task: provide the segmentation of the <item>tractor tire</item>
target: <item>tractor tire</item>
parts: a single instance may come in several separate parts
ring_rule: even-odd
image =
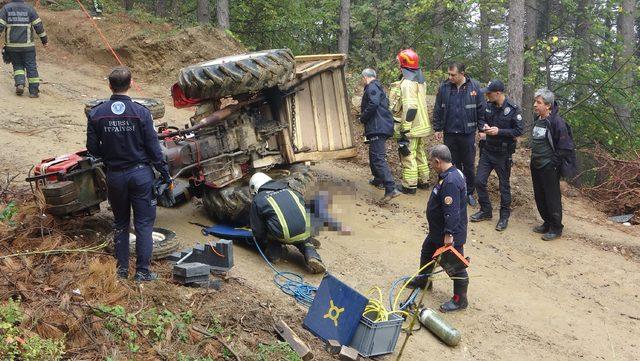
[[[248,185],[248,178],[234,183],[221,189],[206,189],[203,196],[203,202],[207,215],[215,221],[223,223],[241,226],[245,226],[249,225],[249,215],[252,198]],[[290,188],[302,194],[306,199],[310,192],[315,181],[315,177],[307,166],[301,165],[292,165],[289,170],[277,170],[275,172],[268,172],[273,179],[287,183]]]
[[[179,246],[179,241],[174,232],[166,229],[153,227],[153,244],[152,259],[157,260],[165,258],[178,250]],[[135,255],[136,249],[135,251],[136,245],[135,236],[132,234],[130,238],[130,253]]]
[[[165,113],[165,108],[164,104],[161,100],[152,98],[132,98],[132,102],[133,101],[147,108],[151,113],[153,119],[159,119],[163,117]],[[110,99],[94,99],[96,100],[91,100],[85,103],[85,114],[88,115],[91,109],[96,106]]]
[[[275,49],[221,58],[193,65],[181,69],[178,80],[178,84],[187,97],[195,99],[209,99],[255,92],[267,88],[283,84],[292,78],[295,71],[295,61],[293,55],[289,49]]]

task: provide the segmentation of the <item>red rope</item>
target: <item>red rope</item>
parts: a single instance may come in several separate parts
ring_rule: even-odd
[[[121,66],[125,66],[115,51],[112,47],[107,39],[93,18],[87,11],[82,4],[80,0],[76,0],[81,9],[86,16],[91,22],[94,27],[100,36],[104,43],[116,60]],[[144,96],[144,94],[141,89],[136,82],[132,78],[132,83],[136,89],[140,93]]]

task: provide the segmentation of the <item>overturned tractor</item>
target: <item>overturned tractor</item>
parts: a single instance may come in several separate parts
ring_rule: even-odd
[[[350,122],[344,73],[345,55],[314,55],[294,57],[288,49],[278,49],[222,58],[186,67],[180,71],[178,81],[172,88],[173,106],[197,108],[187,127],[180,128],[158,123],[158,134],[163,152],[176,186],[171,194],[164,194],[158,199],[161,205],[169,206],[193,196],[202,198],[207,214],[217,221],[246,223],[250,201],[248,178],[256,171],[266,171],[304,193],[312,177],[305,162],[352,157],[356,154]],[[29,178],[42,191],[47,208],[53,215],[64,216],[90,213],[100,208],[99,204],[107,198],[103,164],[83,151],[45,160],[35,167],[35,174]],[[164,116],[164,107],[161,102],[151,99],[133,99],[150,108],[155,120]],[[96,100],[87,104],[87,110],[103,101]]]

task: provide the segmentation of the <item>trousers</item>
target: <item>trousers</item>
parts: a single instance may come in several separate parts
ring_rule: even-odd
[[[474,192],[475,176],[475,156],[476,152],[475,143],[475,133],[464,134],[444,133],[444,143],[449,149],[451,153],[453,163],[457,169],[461,170],[466,180],[467,192],[470,196]]]
[[[379,137],[373,137],[369,141],[369,158],[370,168],[375,182],[384,185],[385,191],[385,195],[393,191],[395,187],[395,183],[386,158],[386,145],[385,145],[387,138],[378,136]]]
[[[15,86],[22,85],[26,85],[25,80],[25,76],[28,83],[29,92],[32,94],[37,94],[39,90],[40,79],[38,73],[36,59],[36,54],[35,50],[29,51],[14,51],[8,50],[9,57],[12,63]]]
[[[491,171],[495,170],[499,180],[499,188],[501,197],[500,210],[500,218],[506,218],[510,217],[511,199],[510,178],[512,162],[511,154],[507,153],[496,153],[483,150],[479,159],[475,181],[475,185],[478,195],[478,199],[481,211],[491,214],[492,210],[492,206],[487,188],[488,179]]]
[[[429,170],[428,159],[425,148],[427,139],[424,136],[419,138],[409,138],[409,146],[410,154],[407,156],[401,156],[402,172],[402,185],[407,188],[415,188],[419,182],[426,184],[429,182]]]
[[[533,184],[534,196],[537,208],[542,219],[551,232],[562,233],[563,226],[562,221],[562,207],[560,185],[560,173],[558,167],[553,165],[553,163],[550,163],[539,169],[531,165],[531,172]]]
[[[131,214],[133,208],[134,225],[136,237],[136,271],[145,273],[149,271],[153,248],[152,232],[156,217],[156,200],[153,195],[154,172],[149,165],[140,165],[121,171],[107,171],[107,179],[108,199],[114,215],[114,232],[115,254],[118,268],[128,268],[129,262],[129,234]]]

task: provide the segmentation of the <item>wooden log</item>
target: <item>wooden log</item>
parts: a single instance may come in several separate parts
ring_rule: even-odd
[[[314,356],[311,350],[302,339],[300,339],[297,335],[283,320],[279,320],[274,326],[276,331],[292,348],[302,359],[304,361],[312,360]]]

